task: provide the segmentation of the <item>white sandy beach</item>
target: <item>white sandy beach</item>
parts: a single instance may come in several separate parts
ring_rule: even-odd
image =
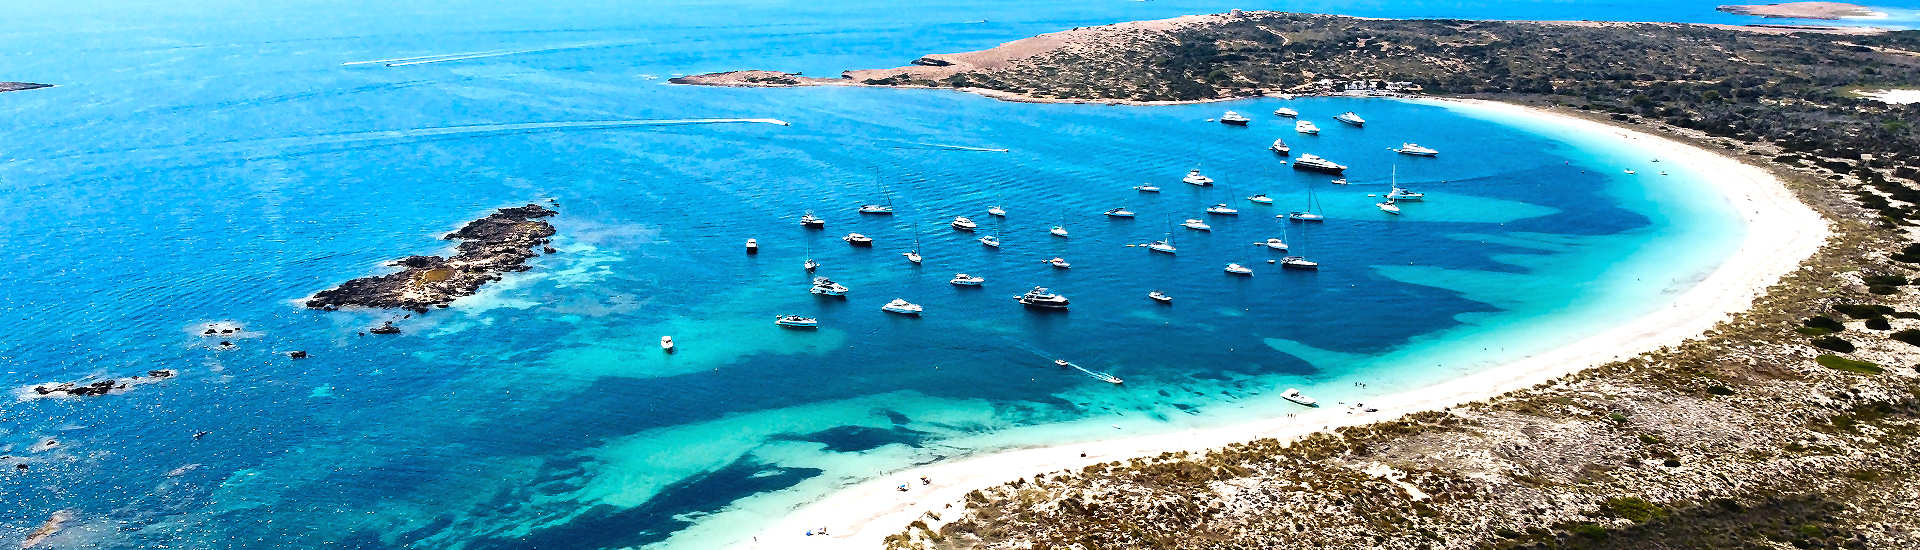
[[[1424,388],[1368,399],[1379,412],[1356,415],[1341,407],[1275,410],[1275,418],[1229,426],[1060,446],[1020,449],[915,467],[853,485],[786,513],[744,544],[748,548],[874,548],[918,518],[938,527],[939,522],[921,517],[931,510],[948,520],[961,514],[965,493],[1031,475],[1172,451],[1199,451],[1262,438],[1294,439],[1319,430],[1388,420],[1409,413],[1439,409],[1485,399],[1598,365],[1680,342],[1700,334],[1734,313],[1748,308],[1753,299],[1817,250],[1829,233],[1826,221],[1803,204],[1768,171],[1682,142],[1538,109],[1488,101],[1420,99],[1416,101],[1452,109],[1549,122],[1596,135],[1609,134],[1660,151],[1662,161],[1686,165],[1712,177],[1693,182],[1704,190],[1724,195],[1748,225],[1738,251],[1666,307],[1579,341]],[[807,536],[806,532],[823,527],[831,534]],[[901,482],[910,484],[906,493],[895,489]],[[923,474],[933,481],[927,486],[917,480]]]

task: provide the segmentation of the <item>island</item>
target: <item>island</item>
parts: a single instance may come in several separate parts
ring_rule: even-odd
[[[318,292],[305,302],[306,307],[329,311],[347,307],[411,310],[417,312],[446,307],[455,299],[471,295],[488,282],[499,280],[504,273],[527,271],[526,261],[536,256],[536,246],[552,251],[547,245],[556,231],[550,223],[541,219],[556,215],[556,211],[536,203],[518,207],[501,208],[492,214],[473,221],[442,238],[459,242],[452,257],[413,256],[393,261],[387,265],[402,268],[398,272],[350,280],[334,288]]]
[[[1747,217],[1749,234],[1734,258],[1663,311],[1623,324],[1622,348],[1549,354],[1438,386],[1367,403],[1275,412],[1271,421],[1158,436],[1013,450],[910,468],[853,485],[782,515],[756,537],[763,548],[1511,548],[1920,547],[1920,519],[1909,496],[1920,492],[1920,250],[1910,231],[1920,223],[1920,107],[1861,98],[1856,89],[1920,87],[1920,33],[1844,28],[1647,23],[1387,20],[1275,12],[1235,12],[1073,29],[1032,37],[978,52],[927,55],[899,68],[852,70],[830,79],[776,71],[732,71],[674,79],[677,84],[770,87],[833,85],[949,89],[1013,101],[1150,105],[1306,95],[1377,96],[1539,120],[1656,144],[1666,160],[1712,173],[1700,191],[1724,194]],[[923,475],[908,497],[895,485]]]
[[[21,82],[0,82],[0,93],[51,87],[53,85],[44,84]]]
[[[1838,2],[1790,2],[1786,3],[1751,5],[1723,5],[1716,7],[1718,11],[1740,15],[1756,16],[1770,18],[1788,18],[1834,20],[1849,17],[1872,17],[1880,15],[1865,6]]]

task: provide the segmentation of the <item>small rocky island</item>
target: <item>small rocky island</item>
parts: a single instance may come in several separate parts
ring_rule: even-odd
[[[473,294],[487,282],[499,280],[502,274],[527,270],[526,261],[536,255],[534,247],[544,247],[556,231],[551,224],[540,219],[556,215],[556,211],[537,204],[504,208],[468,224],[442,238],[460,242],[453,257],[413,256],[388,263],[403,269],[399,272],[350,280],[335,288],[319,292],[306,302],[306,307],[330,311],[345,307],[360,307],[384,309],[404,309],[422,312],[435,307],[445,307],[455,299]]]
[[[6,92],[27,90],[50,87],[53,85],[36,83],[20,82],[0,82],[0,93]]]

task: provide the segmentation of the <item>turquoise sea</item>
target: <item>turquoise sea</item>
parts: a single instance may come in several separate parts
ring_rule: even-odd
[[[1288,413],[1273,393],[1293,385],[1334,403],[1418,386],[1543,349],[1652,309],[1724,260],[1744,231],[1727,203],[1688,185],[1696,174],[1609,139],[1389,100],[1309,99],[1160,107],[1012,104],[953,92],[865,89],[715,89],[665,85],[669,76],[749,67],[810,72],[902,65],[922,53],[969,50],[1069,27],[1247,7],[1394,17],[1747,21],[1712,11],[1712,2],[925,2],[449,2],[418,4],[85,1],[12,5],[0,34],[0,79],[53,83],[59,87],[1,95],[0,308],[12,330],[0,343],[0,380],[9,391],[39,383],[178,369],[179,378],[100,398],[0,400],[0,544],[15,544],[58,510],[71,513],[51,548],[720,548],[737,541],[782,509],[861,479],[932,461],[1008,448],[1170,431]],[[449,309],[403,319],[398,337],[359,334],[395,312],[310,312],[298,300],[406,255],[448,253],[439,236],[495,208],[557,198],[558,252]],[[1274,139],[1352,166],[1347,187],[1284,167],[1264,148]],[[1254,242],[1279,235],[1324,266],[1318,273],[1281,272]],[[544,123],[766,117],[792,122],[591,129]],[[843,303],[808,295],[801,263],[809,255],[854,291]],[[1429,199],[1389,218],[1372,207],[1394,173]],[[1071,296],[1071,313],[1024,312],[1012,296],[1039,284]],[[1217,202],[1241,209],[1205,235],[1170,226]],[[971,215],[1007,242],[994,252],[944,225],[953,215]],[[1313,187],[1331,221],[1304,227],[1273,218],[1305,201]],[[1057,356],[1126,378],[1119,388],[1050,365]],[[1268,112],[1286,104],[1325,129],[1302,137]],[[781,331],[769,321],[782,312],[819,316],[820,331]],[[401,66],[351,62],[477,52],[485,57]],[[226,347],[197,333],[218,320],[244,325]],[[1181,252],[1171,258],[1128,247],[1172,233]],[[1438,159],[1406,158],[1386,150],[1407,140],[1441,149]],[[896,296],[927,306],[917,320],[878,311]],[[855,206],[891,198],[898,215],[862,218]],[[1249,129],[1208,122],[1228,108],[1254,117]],[[1196,165],[1220,182],[1208,190],[1178,183]],[[983,289],[956,289],[946,282],[957,271],[985,276]],[[828,220],[826,231],[802,231],[795,220],[809,208]],[[874,249],[849,249],[838,237],[854,230],[876,238]],[[1330,117],[1352,109],[1371,121],[1361,130]],[[915,267],[899,256],[917,238],[927,261]],[[1140,216],[1108,221],[1099,212],[1124,205]],[[1225,275],[1228,261],[1254,267],[1251,279]],[[1172,307],[1146,300],[1150,288],[1174,294]],[[671,334],[682,350],[662,355],[657,338]],[[1074,263],[1063,272],[1040,263],[1056,255]],[[1011,211],[1003,222],[984,216],[991,203]],[[1145,181],[1165,187],[1157,196],[1130,190]]]

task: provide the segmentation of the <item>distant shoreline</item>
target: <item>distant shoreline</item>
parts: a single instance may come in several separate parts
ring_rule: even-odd
[[[1790,2],[1786,3],[1745,5],[1720,5],[1715,10],[1727,13],[1768,18],[1816,19],[1821,20],[1837,20],[1851,18],[1869,18],[1886,17],[1884,13],[1876,12],[1864,6],[1839,2]]]

